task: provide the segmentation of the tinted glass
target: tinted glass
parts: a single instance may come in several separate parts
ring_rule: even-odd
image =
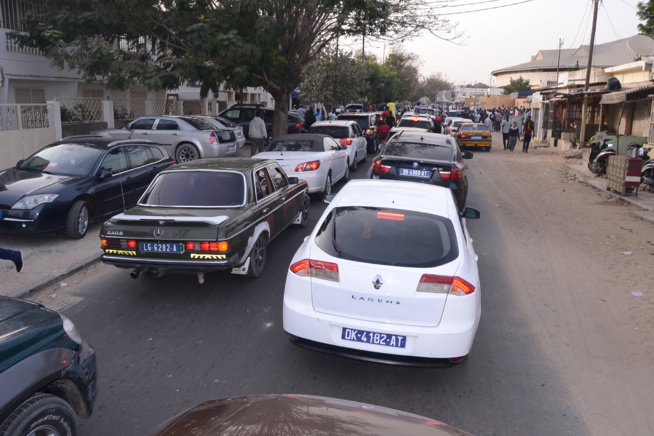
[[[127,157],[125,153],[125,147],[119,147],[114,149],[113,149],[107,154],[102,162],[101,167],[104,170],[109,170],[112,174],[116,174],[124,171],[128,169],[128,164]]]
[[[140,204],[156,206],[214,207],[220,207],[239,206],[245,204],[245,180],[241,173],[214,171],[178,171],[169,173],[160,174],[153,183],[142,199]]]
[[[218,116],[213,117],[219,122],[226,127],[231,128],[233,128],[237,126],[225,117]]]
[[[489,131],[489,129],[483,124],[469,124],[463,123],[465,124],[461,124],[461,128],[460,130],[461,132],[468,131]]]
[[[322,126],[312,126],[309,131],[309,133],[317,133],[324,134],[330,136],[334,138],[346,138],[350,136],[348,127],[327,125]]]
[[[431,124],[429,121],[422,119],[416,119],[410,118],[408,119],[402,119],[399,124],[398,126],[401,127],[405,127],[420,128],[427,129],[431,128]]]
[[[184,117],[180,119],[182,119],[198,130],[215,130],[215,127],[213,126],[208,122],[202,119],[189,117]]]
[[[272,142],[269,147],[267,151],[317,151],[321,152],[325,151],[322,140],[292,139],[288,139],[284,140],[277,140]]]
[[[146,150],[151,147],[147,147],[140,145],[134,145],[125,147],[129,156],[130,162],[130,168],[134,168],[146,165],[158,161]]]
[[[237,122],[240,120],[240,110],[238,109],[232,109],[223,113],[222,115],[226,118],[232,121]]]
[[[386,146],[384,150],[384,155],[404,156],[419,159],[424,159],[443,160],[447,161],[451,160],[452,152],[452,148],[449,146],[443,146],[421,143],[399,142],[390,141]]]
[[[336,118],[339,120],[349,120],[356,121],[362,129],[367,129],[371,124],[370,118],[368,117],[358,116],[344,115],[340,115]]]
[[[330,255],[348,260],[376,264],[409,267],[433,267],[450,262],[458,257],[458,250],[456,236],[453,225],[449,219],[433,215],[410,211],[361,207],[345,207],[332,210],[317,233],[315,241],[320,248]]]
[[[179,126],[177,122],[177,121],[172,120],[160,119],[158,123],[157,124],[156,130],[179,130]]]
[[[150,130],[154,124],[155,120],[154,118],[148,118],[144,119],[139,119],[134,121],[129,127],[129,129],[133,130],[134,129],[139,129]]]
[[[36,153],[23,162],[19,168],[24,170],[36,172],[42,172],[50,174],[85,176],[92,174],[98,162],[104,154],[103,150],[94,148],[80,144],[69,143],[48,147]]]

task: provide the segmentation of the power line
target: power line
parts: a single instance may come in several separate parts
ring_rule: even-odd
[[[457,15],[478,12],[492,10],[508,7],[531,2],[536,1],[534,0],[525,0],[518,2],[509,4],[486,8],[472,10],[459,12],[438,13],[438,16],[455,15]],[[487,1],[490,2],[491,0]]]

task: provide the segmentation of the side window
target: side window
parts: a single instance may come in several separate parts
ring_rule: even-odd
[[[135,121],[130,125],[129,129],[132,130],[138,129],[147,130],[151,130],[155,122],[155,118],[145,118],[143,119],[139,119]]]
[[[273,186],[269,176],[265,168],[260,168],[254,171],[254,186],[256,194],[257,201],[261,200],[273,192]]]
[[[149,155],[153,162],[156,162],[163,159],[165,156],[159,148],[153,147],[147,147],[146,149]]]
[[[220,116],[222,116],[233,122],[237,122],[240,121],[240,110],[238,109],[231,109]]]
[[[173,120],[160,119],[157,125],[156,130],[180,130],[177,122]]]
[[[340,149],[339,144],[338,144],[330,137],[325,137],[324,140],[324,147],[325,151],[331,151],[335,149]]]
[[[288,181],[286,176],[284,172],[279,167],[275,165],[268,166],[268,168],[274,184],[276,189],[277,190],[281,189],[288,185]]]
[[[110,170],[112,174],[116,174],[124,171],[128,169],[127,157],[125,153],[125,147],[118,147],[111,150],[105,157],[100,168]]]
[[[156,161],[151,154],[148,154],[146,147],[141,145],[134,145],[125,147],[127,151],[129,158],[130,164],[130,168],[137,168],[148,164]]]
[[[243,121],[245,121],[249,122],[254,118],[255,114],[255,109],[242,109]]]

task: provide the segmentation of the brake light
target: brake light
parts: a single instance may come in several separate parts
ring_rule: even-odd
[[[290,266],[290,271],[295,274],[302,277],[310,277],[339,282],[339,273],[338,264],[309,259],[304,259],[295,263]]]
[[[348,137],[346,138],[341,138],[340,140],[340,144],[348,146],[352,144],[353,141],[352,138]]]
[[[107,238],[101,238],[101,248],[120,249],[124,250],[127,249],[132,250],[136,249],[137,245],[137,241],[129,239]]]
[[[373,163],[372,172],[374,173],[385,174],[390,172],[391,168],[391,166],[386,165],[382,165],[382,161],[380,160],[374,160]]]
[[[209,136],[210,143],[213,144],[218,141],[217,134],[216,136],[215,132],[211,132]]]
[[[439,173],[442,179],[447,180],[459,180],[463,179],[463,169],[457,168],[453,168],[449,171],[439,171]]]
[[[460,296],[469,295],[475,291],[475,287],[465,280],[459,277],[454,277],[424,274],[421,278],[417,288],[417,292],[436,293],[446,294],[448,293]]]
[[[401,213],[385,212],[381,212],[381,211],[377,213],[377,218],[384,219],[403,221],[405,215]]]
[[[190,241],[185,243],[186,251],[220,252],[226,252],[230,250],[230,246],[229,242],[225,241]]]
[[[466,135],[464,134],[459,134],[459,138],[461,139],[465,139],[466,137]]]
[[[302,124],[301,123],[297,123],[295,127],[297,132],[300,132],[302,127]]]
[[[317,170],[320,166],[320,161],[316,160],[317,161],[304,162],[297,165],[294,171],[296,172],[313,171]]]

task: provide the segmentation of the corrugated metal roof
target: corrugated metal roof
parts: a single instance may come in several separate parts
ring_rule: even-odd
[[[628,95],[643,91],[654,90],[654,84],[650,84],[652,85],[648,85],[616,91],[603,95],[600,101],[600,104],[616,104],[621,103],[626,101]]]

